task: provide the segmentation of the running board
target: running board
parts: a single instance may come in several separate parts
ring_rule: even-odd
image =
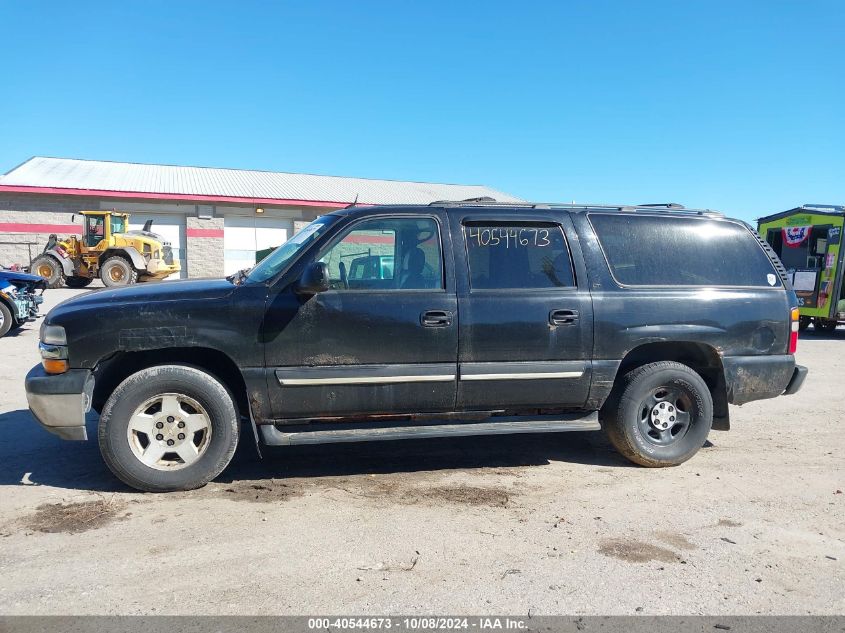
[[[583,431],[595,431],[601,429],[596,411],[583,414],[560,414],[552,416],[508,417],[489,418],[483,422],[449,423],[405,426],[385,426],[364,428],[326,429],[327,425],[320,425],[320,430],[299,430],[291,432],[272,424],[259,426],[265,444],[273,446],[387,440],[419,439],[455,436],[462,436]]]

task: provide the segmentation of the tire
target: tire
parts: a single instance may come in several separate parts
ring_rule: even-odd
[[[675,466],[688,460],[702,447],[711,429],[713,418],[713,404],[710,390],[700,375],[689,367],[678,362],[662,361],[640,366],[623,377],[617,396],[610,397],[607,409],[603,414],[603,425],[610,441],[621,454],[634,463],[649,467]]]
[[[816,318],[814,321],[814,327],[817,331],[824,332],[833,332],[837,329],[838,322],[835,320],[824,319]]]
[[[44,254],[35,258],[32,262],[30,269],[33,274],[38,275],[45,279],[47,283],[47,287],[51,289],[60,288],[65,284],[66,278],[61,263],[54,257],[50,255]]]
[[[105,260],[100,268],[99,276],[106,287],[117,287],[137,283],[138,273],[129,261],[122,256],[116,255]]]
[[[14,318],[11,309],[0,299],[0,339],[7,334],[14,324]]]
[[[812,317],[799,316],[799,331],[803,332],[807,330],[812,322]]]
[[[86,287],[92,283],[93,279],[87,277],[73,276],[71,277],[67,277],[65,282],[68,288],[82,288]]]
[[[117,387],[103,407],[98,428],[98,439],[101,453],[108,467],[121,481],[134,488],[148,492],[168,492],[200,488],[219,475],[229,463],[235,451],[239,436],[239,419],[232,395],[217,379],[197,368],[180,365],[162,365],[145,369],[130,376]],[[204,416],[208,427],[191,434]],[[181,438],[181,430],[192,436]],[[193,454],[188,443],[192,444],[198,455]],[[175,442],[171,451],[168,442]],[[179,409],[172,404],[175,398]]]

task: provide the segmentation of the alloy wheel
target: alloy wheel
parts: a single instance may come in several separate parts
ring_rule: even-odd
[[[204,408],[195,400],[183,394],[167,393],[153,397],[136,408],[129,421],[127,432],[127,438],[131,449],[136,458],[149,467],[158,470],[176,470],[189,466],[201,458],[210,444],[212,429],[210,417]]]

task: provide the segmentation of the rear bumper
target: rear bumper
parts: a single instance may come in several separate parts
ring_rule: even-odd
[[[86,440],[85,414],[90,410],[94,385],[94,378],[91,371],[84,369],[73,369],[63,374],[48,375],[40,364],[30,370],[26,377],[25,386],[27,399],[30,410],[38,423],[48,431],[66,440]]]
[[[792,395],[800,390],[808,373],[808,369],[804,366],[796,365],[792,377],[785,390],[783,395]]]
[[[795,393],[800,388],[807,373],[807,368],[795,364],[794,355],[766,355],[764,356],[728,356],[723,358],[723,362],[728,399],[729,403],[739,405],[752,401],[776,397],[781,395]]]

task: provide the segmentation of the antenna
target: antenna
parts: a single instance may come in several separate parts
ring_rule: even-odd
[[[357,192],[356,194],[353,202],[345,207],[343,208],[347,209],[351,208],[357,205],[357,203],[359,195]]]

